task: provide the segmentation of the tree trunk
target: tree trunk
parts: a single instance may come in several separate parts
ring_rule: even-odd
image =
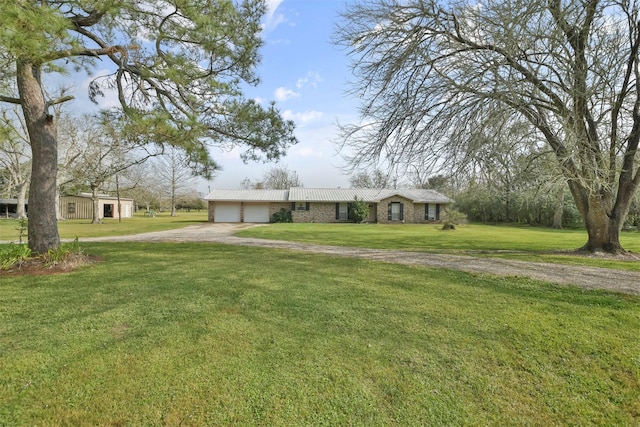
[[[620,243],[619,238],[624,216],[622,213],[626,213],[626,209],[612,209],[613,203],[613,195],[605,192],[592,194],[588,194],[587,190],[575,183],[570,182],[569,185],[578,209],[583,219],[588,235],[588,241],[578,250],[592,252],[605,252],[616,254],[625,252]]]
[[[24,116],[30,140],[32,153],[32,168],[29,200],[28,245],[33,253],[44,253],[59,246],[60,242],[57,226],[56,213],[56,199],[57,148],[56,129],[53,116],[48,113],[42,86],[40,67],[26,61],[18,61],[16,69],[18,89]]]
[[[100,217],[99,206],[99,198],[98,187],[93,185],[91,186],[92,192],[92,197],[91,195],[92,205],[92,224],[97,224],[101,223]]]
[[[27,216],[25,207],[27,190],[29,182],[25,181],[17,186],[17,199],[16,218],[26,218]]]
[[[562,184],[558,190],[555,208],[552,227],[554,229],[562,229],[562,223],[564,208],[564,184]]]

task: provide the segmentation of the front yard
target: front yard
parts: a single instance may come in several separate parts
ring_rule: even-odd
[[[104,262],[63,275],[0,277],[0,425],[362,425],[637,425],[640,421],[640,298],[560,287],[520,278],[501,279],[443,270],[277,250],[198,243],[95,243],[82,245],[85,251],[102,257]]]

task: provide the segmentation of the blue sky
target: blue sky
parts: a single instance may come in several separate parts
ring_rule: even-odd
[[[339,11],[344,9],[346,0],[267,0],[268,11],[263,20],[263,39],[265,43],[260,52],[262,59],[257,71],[262,83],[257,87],[247,87],[245,96],[267,103],[274,101],[284,117],[297,123],[295,133],[300,143],[289,149],[287,155],[277,163],[243,162],[240,158],[241,148],[226,152],[213,147],[210,152],[222,169],[211,181],[198,183],[198,190],[204,193],[214,189],[237,189],[243,179],[248,178],[255,182],[260,181],[266,171],[274,167],[285,167],[296,172],[305,187],[349,187],[349,173],[344,171],[346,164],[337,153],[337,123],[352,123],[357,121],[357,101],[345,95],[351,74],[345,52],[331,42]],[[87,98],[89,82],[97,75],[109,74],[110,70],[101,70],[97,67],[89,76],[83,75],[78,85],[71,90],[77,99],[70,104],[73,111],[80,113],[97,109]],[[100,108],[114,107],[119,105],[114,92],[100,100]]]
[[[243,164],[239,156],[239,150],[230,152],[211,151],[224,169],[208,184],[211,188],[226,189],[237,188],[244,178],[259,180],[267,170],[275,166],[284,166],[296,172],[305,187],[349,187],[349,175],[343,172],[344,162],[336,153],[335,141],[337,137],[336,122],[349,123],[357,120],[357,102],[345,95],[350,76],[346,54],[330,42],[339,11],[344,8],[345,0],[267,0],[269,9],[264,21],[262,61],[257,71],[262,80],[259,87],[247,89],[247,96],[266,102],[274,100],[285,118],[292,120],[296,123],[296,135],[299,141],[279,163],[255,163]]]

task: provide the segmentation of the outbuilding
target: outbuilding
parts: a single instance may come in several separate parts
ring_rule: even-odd
[[[60,217],[64,219],[93,219],[93,202],[91,194],[87,193],[81,193],[78,195],[71,195],[61,196],[59,204],[60,213]],[[132,218],[134,209],[133,199],[127,198],[120,198],[119,202],[117,197],[105,195],[98,195],[98,213],[100,219],[109,218]]]

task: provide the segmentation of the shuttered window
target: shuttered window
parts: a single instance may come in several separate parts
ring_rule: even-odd
[[[403,203],[397,202],[391,202],[389,203],[388,212],[388,220],[391,221],[401,221],[404,219],[403,216]]]

